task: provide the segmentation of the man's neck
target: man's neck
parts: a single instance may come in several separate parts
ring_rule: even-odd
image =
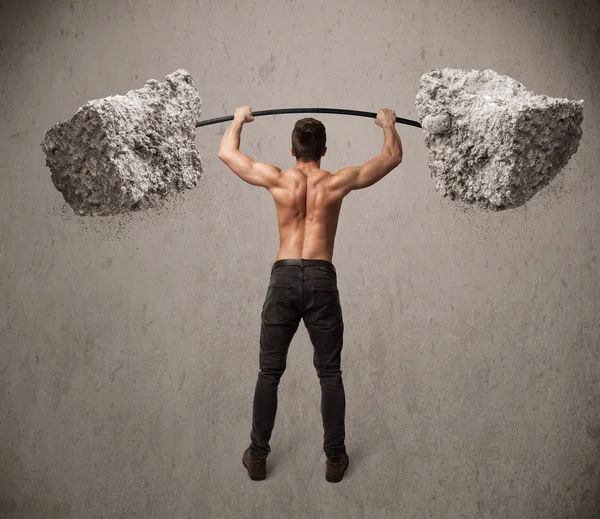
[[[296,166],[296,168],[304,170],[309,170],[307,171],[318,169],[320,170],[320,161],[314,162],[303,162],[297,161]]]

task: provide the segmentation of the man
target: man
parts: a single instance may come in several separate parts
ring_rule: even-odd
[[[252,185],[266,188],[274,198],[278,217],[280,247],[271,271],[271,276],[261,314],[259,372],[254,395],[251,443],[241,459],[252,480],[266,479],[266,459],[271,449],[269,443],[276,416],[278,384],[285,370],[288,348],[302,317],[314,348],[314,363],[322,390],[321,409],[324,432],[324,450],[326,454],[326,480],[332,482],[341,481],[349,462],[345,446],[345,395],[340,366],[344,326],[337,282],[336,270],[332,262],[335,235],[342,201],[351,191],[369,187],[381,179],[402,162],[402,141],[395,129],[396,115],[391,109],[380,109],[374,122],[384,130],[384,143],[381,153],[361,166],[344,167],[334,175],[320,168],[321,158],[327,153],[325,125],[314,118],[299,119],[293,128],[291,153],[296,159],[296,166],[284,171],[270,164],[255,161],[239,150],[241,129],[244,123],[254,121],[250,106],[236,108],[233,122],[223,136],[218,157],[243,180]]]

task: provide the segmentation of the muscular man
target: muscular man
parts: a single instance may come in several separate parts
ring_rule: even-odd
[[[372,186],[402,162],[402,146],[400,137],[395,129],[396,115],[392,109],[380,109],[374,122],[383,129],[384,143],[381,153],[361,166],[344,167],[333,175],[320,167],[321,159],[327,151],[325,126],[313,117],[297,120],[292,133],[292,155],[296,157],[296,166],[284,171],[272,165],[255,161],[239,150],[241,129],[244,123],[254,121],[249,105],[236,109],[233,122],[223,136],[218,156],[228,167],[249,184],[266,188],[274,199],[277,212],[280,241],[279,250],[271,269],[270,279],[261,314],[259,372],[254,395],[251,443],[244,453],[242,462],[252,480],[266,479],[266,459],[271,449],[269,443],[276,416],[278,384],[285,370],[288,348],[302,318],[314,348],[314,363],[322,389],[321,410],[324,432],[324,451],[326,455],[326,480],[332,482],[341,481],[349,462],[345,446],[345,395],[340,366],[344,326],[335,269],[332,259],[339,214],[343,198],[352,191]]]

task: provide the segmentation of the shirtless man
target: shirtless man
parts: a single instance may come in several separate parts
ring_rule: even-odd
[[[327,152],[325,126],[314,118],[305,118],[297,121],[293,130],[291,154],[296,158],[296,166],[284,171],[272,165],[255,161],[239,150],[241,129],[244,123],[254,121],[250,106],[236,108],[233,122],[223,136],[218,156],[228,167],[249,184],[266,188],[274,198],[277,212],[280,241],[279,251],[272,266],[270,279],[261,314],[259,372],[254,395],[251,443],[244,453],[242,460],[251,480],[266,479],[266,459],[271,449],[269,444],[277,410],[277,388],[285,370],[288,348],[302,318],[314,348],[314,363],[322,388],[321,409],[324,432],[323,448],[326,455],[326,481],[340,482],[350,461],[345,446],[345,396],[340,366],[344,326],[335,269],[332,259],[339,214],[344,197],[352,191],[372,186],[402,162],[402,146],[400,137],[395,129],[396,115],[392,109],[380,109],[374,122],[384,130],[384,143],[381,153],[361,166],[344,167],[334,174],[320,168],[321,158]]]

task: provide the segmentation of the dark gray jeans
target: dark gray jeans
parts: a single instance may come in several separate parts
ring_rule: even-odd
[[[268,287],[261,314],[259,370],[253,404],[253,417],[250,450],[251,454],[259,458],[266,458],[271,450],[269,444],[276,417],[278,385],[285,370],[288,348],[302,317],[314,349],[313,361],[321,386],[321,412],[324,431],[324,452],[328,458],[338,458],[345,453],[345,395],[340,366],[344,326],[337,282],[337,275],[334,265],[326,260],[304,259],[284,259],[273,263]]]

